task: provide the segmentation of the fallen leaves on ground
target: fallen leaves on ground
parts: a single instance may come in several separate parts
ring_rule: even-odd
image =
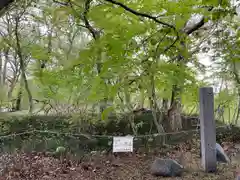
[[[161,158],[166,157],[175,159],[181,162],[186,167],[186,171],[181,179],[187,179],[191,180],[202,179],[221,180],[234,179],[237,167],[236,165],[218,165],[218,173],[209,174],[205,173],[201,170],[199,154],[198,148],[194,148],[182,151],[181,148],[172,147],[167,149],[155,149],[150,152],[133,153],[125,154],[112,154],[104,155],[100,153],[93,155],[83,162],[77,162],[70,158],[60,159],[55,158],[48,154],[44,153],[18,153],[10,155],[8,154],[2,154],[0,157],[0,174],[1,172],[0,180],[155,180],[160,179],[151,175],[149,169],[151,164],[156,156]],[[163,178],[167,180],[180,179],[178,178]]]

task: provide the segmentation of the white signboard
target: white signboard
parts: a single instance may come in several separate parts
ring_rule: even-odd
[[[113,152],[133,152],[133,137],[131,136],[126,136],[122,137],[113,137]]]

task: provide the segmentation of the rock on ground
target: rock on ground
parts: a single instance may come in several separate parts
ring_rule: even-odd
[[[179,163],[174,160],[170,159],[164,159],[156,158],[151,167],[151,174],[155,176],[172,177],[174,177],[181,176],[183,172],[183,166],[179,164]]]
[[[218,162],[227,163],[231,162],[230,161],[229,157],[227,156],[224,150],[220,144],[216,143],[215,152],[216,150],[216,157]],[[200,150],[200,158],[202,154]]]
[[[230,160],[226,154],[224,150],[221,146],[220,144],[216,143],[216,151],[217,161],[225,163],[229,163],[230,161]]]

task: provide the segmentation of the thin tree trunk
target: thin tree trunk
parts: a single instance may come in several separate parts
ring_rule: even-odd
[[[236,115],[235,122],[234,120],[235,124],[237,124],[239,119],[240,113],[240,78],[236,67],[236,63],[237,62],[233,61],[233,70],[234,78],[237,88],[238,101],[238,105]]]
[[[4,57],[5,60],[3,66],[2,73],[3,71],[2,78],[4,84],[5,84],[7,76],[7,65],[9,61],[9,56],[8,58],[9,54],[9,48],[5,50],[4,55],[5,59]]]
[[[107,108],[107,104],[109,99],[108,98],[107,86],[106,85],[107,83],[105,79],[103,78],[102,77],[102,81],[104,81],[105,90],[104,91],[104,96],[102,100],[100,100],[100,113],[104,113],[102,112]],[[102,64],[101,62],[103,58],[104,60],[104,52],[103,54],[102,50],[100,50],[99,55],[99,57],[97,61],[98,61],[97,64],[97,72],[99,76],[101,73],[102,68]]]
[[[239,120],[240,110],[240,97],[238,94],[238,104],[237,105],[238,107],[236,109],[236,113],[235,111],[236,116],[234,122],[235,125],[237,125]]]
[[[171,106],[169,110],[168,111],[168,116],[170,123],[170,127],[171,131],[176,131],[182,129],[182,125],[181,110],[181,100],[179,96],[180,96],[180,89],[176,86],[178,85],[174,85],[172,91]]]
[[[168,108],[168,99],[164,98],[162,100],[162,110],[165,114],[167,112]]]
[[[157,112],[161,113],[160,112],[157,106],[157,101],[155,89],[155,84],[154,75],[150,75],[151,90],[151,94],[149,100],[150,98],[150,107],[152,111],[154,123],[157,129],[158,133],[163,133],[164,131],[163,126],[161,125],[162,123],[162,119],[163,121],[161,114],[158,119]]]
[[[4,84],[3,81],[3,58],[1,54],[0,57],[0,87],[2,88]]]
[[[149,99],[150,103],[150,108],[152,112],[154,124],[155,124],[157,131],[160,135],[159,136],[159,140],[164,146],[166,143],[166,138],[163,134],[165,131],[162,124],[163,122],[162,114],[159,110],[157,106],[157,101],[155,89],[155,81],[153,73],[151,76],[150,74],[150,80],[151,88],[149,93],[150,93]],[[161,113],[160,114],[158,118],[157,112]]]
[[[144,108],[145,97],[143,96],[145,96],[144,91],[144,89],[140,88],[140,108]]]
[[[13,107],[13,111],[20,111],[21,109],[21,105],[23,93],[24,80],[23,82],[22,76],[20,79],[20,86],[17,96],[15,106]]]
[[[15,32],[13,33],[15,33],[17,49],[17,54],[19,58],[20,63],[20,67],[22,75],[21,75],[25,86],[25,90],[26,90],[28,95],[29,109],[29,113],[31,114],[33,110],[33,103],[32,96],[28,83],[27,78],[25,72],[26,72],[25,69],[25,64],[21,49],[20,40],[18,32],[19,20],[20,20],[17,16],[16,21],[15,28]]]
[[[8,95],[8,99],[11,100],[13,91],[16,84],[17,83],[11,82],[10,87],[9,85]],[[15,81],[15,80],[14,79],[14,81]]]
[[[15,107],[14,106],[13,111],[20,111],[21,109],[22,95],[22,88],[20,88],[17,96]]]
[[[239,118],[240,114],[240,90],[238,87],[238,105],[236,113],[236,117],[234,123],[235,124],[237,125],[238,123]]]
[[[126,108],[127,106],[127,111],[130,112],[130,115],[127,117],[131,127],[134,135],[136,136],[138,132],[137,131],[136,126],[134,121],[135,117],[134,119],[133,109],[131,105],[131,99],[130,101],[131,97],[130,99],[130,93],[129,93],[127,88],[125,88],[124,90],[125,104]]]

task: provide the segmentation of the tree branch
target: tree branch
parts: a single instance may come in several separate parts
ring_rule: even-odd
[[[63,6],[68,6],[71,0],[68,0],[68,2],[62,2],[55,0],[53,0],[53,2],[59,4]]]
[[[192,26],[190,27],[185,26],[183,29],[183,32],[188,35],[189,35],[201,28],[205,23],[205,19],[204,16],[202,16],[199,22],[198,22]]]
[[[15,17],[15,27],[14,32],[16,40],[16,52],[18,56],[20,64],[20,69],[22,74],[20,75],[23,77],[21,77],[25,86],[25,90],[26,90],[28,94],[29,106],[29,113],[31,114],[33,110],[32,94],[30,89],[28,83],[26,75],[26,69],[24,59],[22,52],[22,48],[20,42],[19,31],[18,33],[19,29],[19,25],[21,17],[22,16],[18,17],[19,16]],[[22,15],[25,11],[25,10],[22,13]],[[21,94],[21,89],[20,92]]]
[[[92,0],[86,0],[85,5],[84,11],[83,14],[83,18],[85,25],[85,26],[89,31],[92,35],[95,40],[99,38],[99,34],[100,35],[98,31],[93,28],[90,24],[88,18],[87,18],[89,10],[90,10],[90,4]]]
[[[147,18],[152,20],[158,23],[173,29],[176,31],[176,28],[172,25],[168,23],[164,22],[161,21],[157,19],[157,17],[152,16],[148,14],[139,12],[132,9],[121,3],[114,0],[104,0],[106,1],[119,6],[126,10],[127,11],[137,16],[139,16]]]
[[[134,10],[130,8],[122,3],[118,2],[114,0],[104,0],[106,1],[119,6],[123,8],[125,10],[137,16],[139,16],[152,20],[157,23],[163,25],[172,29],[176,32],[176,37],[174,41],[167,47],[163,50],[163,53],[165,53],[174,46],[174,45],[179,39],[179,34],[176,28],[172,25],[168,23],[158,20],[158,18],[145,13],[142,13]]]

